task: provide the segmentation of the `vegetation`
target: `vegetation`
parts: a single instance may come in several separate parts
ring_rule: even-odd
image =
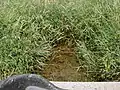
[[[111,81],[120,80],[120,41],[120,0],[110,0],[108,3],[108,0],[48,0],[50,1],[44,0],[1,0],[0,3],[0,74],[0,78],[2,79],[7,76],[15,74],[30,73],[35,73],[39,74],[39,72],[51,53],[51,49],[58,44],[64,42],[68,45],[75,45],[76,55],[79,60],[80,67],[85,70],[86,75],[92,80],[97,81]]]

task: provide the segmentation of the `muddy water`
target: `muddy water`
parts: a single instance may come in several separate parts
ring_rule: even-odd
[[[53,48],[52,52],[53,52],[52,56],[51,56],[49,61],[47,63],[48,65],[44,67],[44,70],[42,71],[42,75],[46,78],[51,81],[87,81],[87,79],[83,71],[82,72],[80,68],[79,70],[79,64],[74,51],[74,48],[66,46],[67,45],[58,45],[57,47]]]

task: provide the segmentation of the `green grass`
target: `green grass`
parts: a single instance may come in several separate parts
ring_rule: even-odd
[[[75,38],[78,40],[77,45],[78,46],[77,49],[79,57],[80,58],[82,62],[81,63],[83,66],[87,71],[86,73],[93,77],[95,80],[96,81],[107,81],[120,80],[120,76],[119,78],[120,72],[119,73],[120,67],[120,29],[119,25],[120,27],[119,21],[120,19],[119,14],[120,16],[119,9],[120,11],[119,2],[115,1],[116,0],[111,0],[111,2],[109,2],[106,0],[95,0],[92,2],[86,2],[85,7],[83,6],[84,10],[83,8],[84,12],[81,14],[83,15],[82,17],[83,19],[79,25],[80,28],[78,29],[80,37]],[[87,7],[88,5],[88,8],[84,8]],[[95,2],[96,1],[98,2]],[[78,38],[80,39],[77,39]]]
[[[47,57],[51,54],[50,49],[61,42],[65,42],[69,45],[71,41],[75,46],[76,52],[76,56],[79,58],[80,66],[86,70],[85,72],[91,80],[98,81],[109,81],[120,80],[120,50],[120,5],[119,0],[110,0],[109,2],[106,0],[56,0],[55,2],[49,3],[44,2],[44,0],[1,0],[0,3],[0,76],[1,79],[10,75],[17,74],[30,73],[34,73],[41,74],[38,72],[42,69],[43,63],[48,59]]]

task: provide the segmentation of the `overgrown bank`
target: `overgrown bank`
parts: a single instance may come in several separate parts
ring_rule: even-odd
[[[51,3],[45,2],[41,0],[5,0],[0,2],[0,72],[1,78],[9,76],[9,75],[27,73],[35,73],[39,74],[41,70],[51,53],[52,48],[62,42],[67,42],[68,46],[72,44],[75,46],[75,52],[77,57],[79,61],[79,65],[90,78],[95,81],[108,81],[119,80],[120,71],[120,27],[119,23],[120,19],[120,6],[119,0],[112,0],[108,2],[107,0],[88,0],[90,1],[84,0],[70,0],[56,1]]]

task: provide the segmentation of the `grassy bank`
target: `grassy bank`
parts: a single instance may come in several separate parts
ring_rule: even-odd
[[[51,55],[51,48],[65,41],[67,45],[71,45],[75,46],[76,51],[76,55],[79,60],[80,68],[85,70],[86,75],[92,80],[97,81],[107,81],[111,80],[111,81],[120,79],[119,74],[120,66],[120,11],[120,5],[119,0],[110,0],[109,2],[106,0],[62,0],[50,1],[50,2],[42,0],[5,0],[0,2],[0,76],[1,79],[7,76],[15,74],[30,73],[35,73],[40,74],[39,72],[44,64],[48,59],[47,57]]]

